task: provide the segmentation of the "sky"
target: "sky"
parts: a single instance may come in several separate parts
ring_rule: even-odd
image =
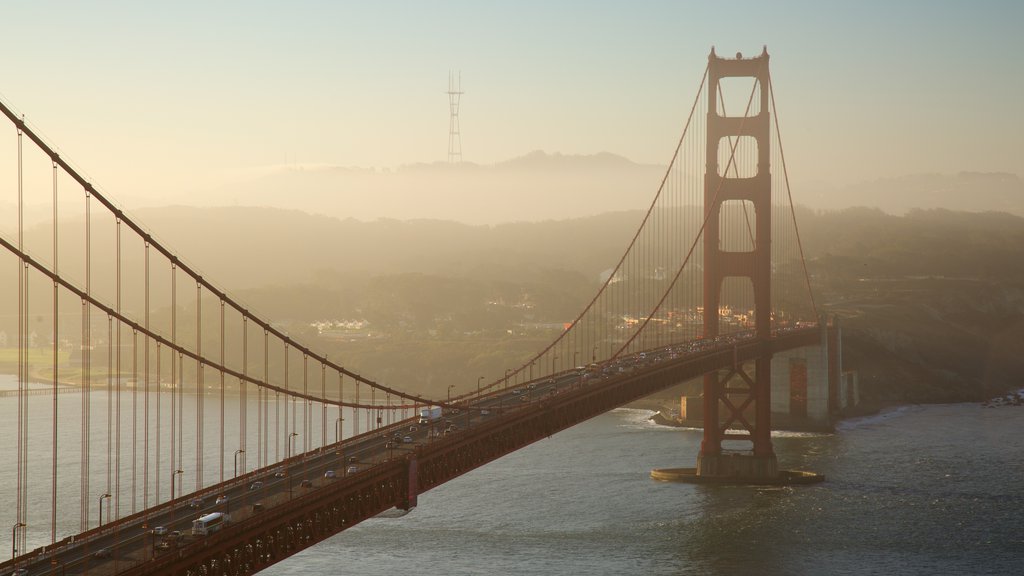
[[[383,169],[446,160],[448,137],[448,71],[461,71],[463,95],[460,117],[464,160],[488,165],[538,150],[568,154],[614,153],[641,163],[668,163],[713,45],[721,55],[754,54],[768,46],[781,130],[791,174],[795,180],[836,185],[909,174],[996,171],[1024,174],[1024,116],[1019,105],[1024,88],[1024,1],[710,2],[667,1],[367,2],[296,0],[285,2],[217,2],[55,1],[6,2],[0,28],[0,98],[19,112],[103,191],[127,204],[199,203],[206,194],[281,166],[345,166]]]

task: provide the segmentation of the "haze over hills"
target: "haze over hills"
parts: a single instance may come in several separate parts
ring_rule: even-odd
[[[491,165],[434,163],[402,166],[394,170],[332,166],[280,166],[267,169],[209,196],[207,205],[261,206],[294,209],[341,218],[372,220],[380,218],[448,220],[470,224],[493,224],[509,222],[580,218],[609,212],[646,209],[664,176],[665,166],[637,163],[616,154],[572,155],[534,151],[529,154]],[[1003,211],[1024,216],[1024,182],[1016,174],[964,172],[953,174],[926,174],[874,180],[838,187],[825,183],[794,183],[793,195],[796,203],[815,209],[838,209],[857,206],[876,207],[890,214],[902,214],[913,208],[976,211]]]
[[[821,185],[810,187],[800,193],[799,202],[817,209],[838,209],[858,206],[875,207],[891,214],[904,214],[913,209],[928,209],[937,208],[973,212],[997,211],[1024,216],[1024,181],[1016,174],[1000,173],[960,172],[955,174],[921,174],[866,181],[838,188]]]
[[[578,155],[549,154],[536,150],[530,154],[492,165],[435,163],[406,165],[393,170],[350,168],[334,166],[285,166],[271,169],[249,181],[243,181],[212,197],[227,205],[285,207],[324,215],[365,220],[381,218],[407,219],[441,219],[473,224],[493,224],[506,222],[577,218],[608,212],[646,208],[664,174],[662,166],[639,164],[614,154]]]
[[[496,164],[412,164],[393,169],[344,167],[336,165],[287,165],[258,168],[235,177],[232,184],[202,194],[202,201],[190,205],[209,207],[263,207],[293,210],[347,220],[441,220],[473,225],[577,219],[613,212],[647,209],[664,176],[665,166],[637,163],[612,153],[573,155],[536,151]],[[796,204],[817,210],[834,210],[853,207],[877,208],[887,213],[901,215],[912,209],[944,209],[974,212],[999,211],[1024,216],[1024,181],[1017,174],[961,172],[950,174],[921,174],[870,180],[839,187],[827,182],[802,182],[794,175],[792,195]],[[177,198],[151,198],[131,190],[116,190],[108,197],[129,212],[181,204]],[[30,189],[23,209],[26,225],[49,221],[53,217],[48,194],[36,195]],[[9,202],[0,202],[0,208],[9,218],[0,223],[0,230],[13,230],[17,206]],[[81,203],[75,202],[61,208],[62,218],[81,216]]]

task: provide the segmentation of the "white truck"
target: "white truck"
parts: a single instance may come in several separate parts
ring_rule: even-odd
[[[439,420],[442,415],[442,408],[440,407],[421,408],[419,415],[419,424],[427,424]]]

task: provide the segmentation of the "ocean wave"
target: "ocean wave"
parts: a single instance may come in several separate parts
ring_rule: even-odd
[[[806,438],[830,436],[832,434],[828,432],[791,431],[782,430],[771,430],[771,437],[776,438],[776,437],[787,438]]]
[[[905,415],[909,413],[918,411],[922,408],[918,406],[899,406],[897,407],[883,409],[879,413],[867,416],[842,420],[836,426],[836,431],[845,431],[868,427],[894,419]]]

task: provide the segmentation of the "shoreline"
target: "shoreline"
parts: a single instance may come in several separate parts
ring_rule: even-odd
[[[925,404],[941,405],[947,403],[936,402],[932,403],[877,405],[863,405],[843,413],[830,422],[827,427],[812,422],[796,423],[781,421],[773,430],[792,432],[834,433],[841,422],[880,414],[886,410]],[[657,425],[676,428],[703,429],[703,420],[681,420],[676,417],[676,402],[665,399],[648,399],[631,402],[623,407],[654,412],[646,419]],[[1024,388],[1013,389],[985,400],[961,402],[965,404],[974,404],[981,408],[996,408],[1024,406]]]

